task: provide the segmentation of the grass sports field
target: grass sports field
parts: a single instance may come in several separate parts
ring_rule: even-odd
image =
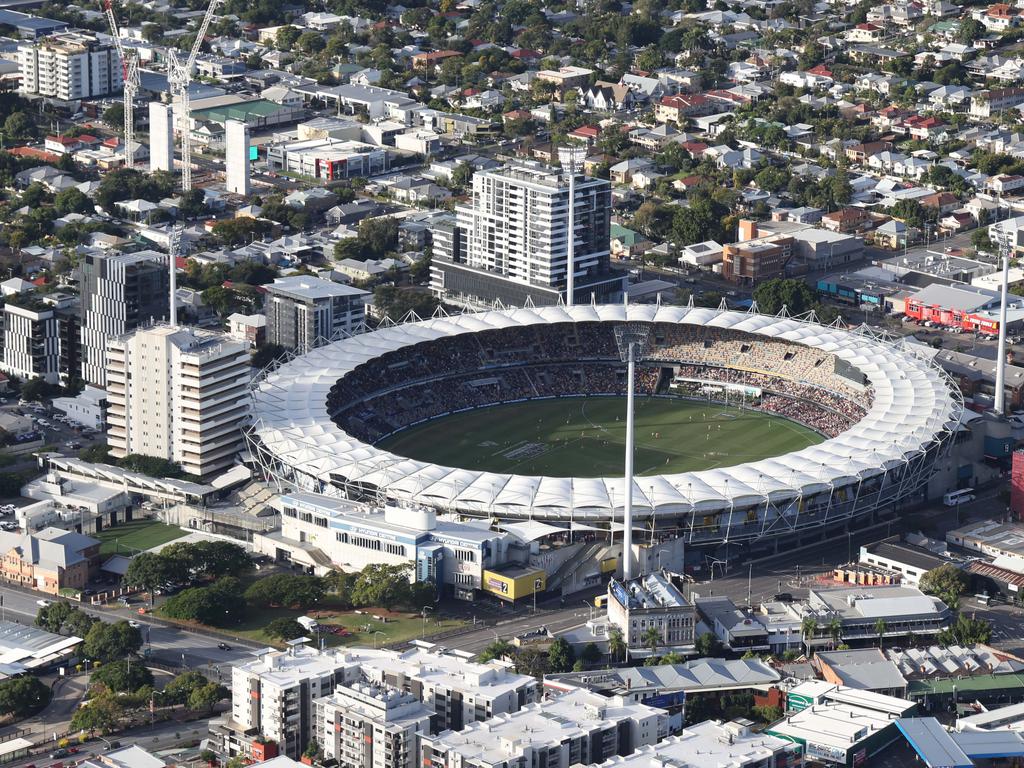
[[[451,416],[406,430],[378,444],[384,450],[431,463],[490,472],[556,476],[613,476],[623,471],[625,397],[590,397],[526,402],[489,407]],[[738,464],[784,454],[821,442],[823,438],[808,428],[780,417],[733,407],[672,398],[637,398],[635,472],[649,475],[702,470]]]

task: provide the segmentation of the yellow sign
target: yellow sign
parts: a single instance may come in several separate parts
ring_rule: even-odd
[[[536,592],[542,592],[546,587],[546,574],[544,570],[517,569],[506,573],[501,573],[487,570],[483,571],[483,590],[500,598],[512,601],[533,595]]]

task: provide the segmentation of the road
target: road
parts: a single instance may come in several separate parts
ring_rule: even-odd
[[[129,619],[139,622],[145,643],[142,650],[149,652],[149,658],[171,665],[182,665],[193,668],[209,665],[217,666],[252,658],[251,651],[263,646],[243,640],[229,640],[232,649],[226,651],[217,647],[224,638],[183,630],[152,619],[126,608],[96,608],[86,605],[79,605],[83,610],[105,621],[115,621]],[[44,598],[41,594],[6,586],[0,586],[3,605],[0,609],[0,618],[29,625],[33,624],[39,607],[37,601]]]

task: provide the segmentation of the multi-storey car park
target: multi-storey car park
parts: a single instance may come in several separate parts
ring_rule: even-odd
[[[578,529],[621,529],[624,493],[622,476],[529,476],[461,468],[395,455],[375,445],[409,427],[468,409],[526,400],[623,394],[625,378],[613,331],[625,322],[647,326],[650,338],[637,374],[637,391],[700,400],[741,400],[747,408],[798,422],[817,433],[822,441],[798,450],[730,466],[638,477],[632,490],[635,525],[683,535],[690,544],[709,545],[810,541],[852,520],[890,514],[898,503],[922,498],[926,481],[960,423],[963,407],[958,388],[939,368],[912,347],[864,329],[844,329],[797,318],[701,308],[642,305],[574,305],[465,314],[387,327],[320,347],[266,374],[254,388],[253,452],[267,474],[311,492],[352,497],[381,495],[444,511],[509,520],[530,519]],[[682,440],[710,440],[699,432]]]

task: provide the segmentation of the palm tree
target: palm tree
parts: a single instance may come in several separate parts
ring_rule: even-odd
[[[661,642],[661,634],[657,627],[652,626],[644,630],[642,637],[643,642],[651,651],[653,656]]]
[[[834,650],[838,644],[842,629],[842,621],[837,617],[833,617],[829,622],[827,628],[832,641],[832,646]]]
[[[879,647],[881,648],[883,644],[883,638],[885,633],[887,629],[887,623],[883,618],[879,618],[875,623],[875,630],[878,635],[879,639]]]
[[[818,623],[814,617],[808,616],[802,620],[801,628],[808,656],[811,655],[810,643],[818,629]]]
[[[626,647],[621,630],[614,628],[609,633],[609,638],[608,642],[609,648],[609,654],[612,661],[617,661],[620,657],[624,657],[626,651]]]

